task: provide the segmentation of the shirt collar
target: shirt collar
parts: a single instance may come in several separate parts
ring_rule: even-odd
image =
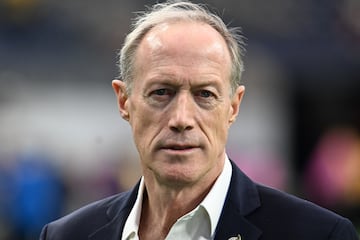
[[[141,214],[143,197],[145,186],[143,177],[141,177],[139,188],[136,200],[130,213],[127,219],[124,227],[122,236],[122,240],[133,239],[132,236],[138,236],[138,231],[140,222],[140,218]]]
[[[225,161],[223,169],[221,173],[217,179],[209,192],[203,200],[195,210],[202,206],[206,211],[210,219],[211,227],[211,236],[214,236],[216,227],[218,223],[222,210],[230,183],[231,179],[232,171],[232,167],[227,155],[225,155]],[[145,189],[144,178],[142,177],[140,181],[139,189],[135,203],[127,219],[124,227],[122,236],[122,240],[125,240],[131,238],[131,236],[138,236],[138,232],[140,220],[144,190]]]
[[[231,179],[232,171],[232,167],[230,161],[226,154],[224,166],[223,170],[217,179],[209,192],[204,199],[200,204],[200,206],[203,206],[207,212],[210,218],[211,226],[211,236],[214,236],[216,227],[218,223],[222,210],[225,200],[230,183]]]

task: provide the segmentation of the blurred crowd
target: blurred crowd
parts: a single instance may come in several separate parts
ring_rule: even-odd
[[[79,1],[31,0],[0,0],[0,240],[36,240],[43,225],[89,202],[128,189],[139,179],[140,170],[129,127],[119,116],[110,83],[117,74],[116,54],[131,23],[132,12],[143,10],[145,5],[156,1],[132,0]],[[248,0],[208,0],[209,4],[233,27],[241,26],[246,44],[244,85],[246,92],[238,120],[232,127],[227,148],[229,156],[254,180],[308,199],[350,218],[360,232],[360,103],[360,2],[356,0],[270,0],[266,1]]]

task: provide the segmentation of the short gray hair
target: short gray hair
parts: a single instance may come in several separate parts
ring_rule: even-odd
[[[188,1],[178,1],[170,0],[163,3],[158,3],[154,5],[146,11],[138,13],[137,17],[135,17],[132,27],[132,31],[126,36],[123,46],[119,53],[119,78],[127,84],[127,92],[131,94],[134,70],[133,72],[136,51],[145,34],[149,32],[154,27],[165,22],[191,21],[195,21],[207,24],[214,28],[218,32],[222,35],[227,45],[230,55],[232,65],[230,79],[231,91],[232,95],[241,83],[241,78],[244,68],[242,58],[244,47],[243,38],[238,28],[228,28],[219,16],[213,13],[204,5],[192,3]]]

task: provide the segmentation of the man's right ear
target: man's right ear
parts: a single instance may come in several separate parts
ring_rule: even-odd
[[[128,96],[126,88],[126,84],[123,81],[116,79],[112,81],[112,86],[114,90],[117,100],[117,102],[120,114],[124,120],[128,121],[129,119],[129,114],[127,100],[128,100]]]

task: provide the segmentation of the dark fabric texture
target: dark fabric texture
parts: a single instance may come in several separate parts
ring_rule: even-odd
[[[216,231],[215,240],[224,240],[240,235],[242,240],[341,240],[359,240],[358,236],[351,222],[347,219],[307,201],[288,194],[253,182],[232,162],[233,171],[230,185],[222,212]],[[121,193],[88,205],[58,220],[48,224],[42,230],[40,240],[68,240],[72,239],[81,240],[119,240],[126,220],[136,199],[139,183],[133,189],[127,192]]]

